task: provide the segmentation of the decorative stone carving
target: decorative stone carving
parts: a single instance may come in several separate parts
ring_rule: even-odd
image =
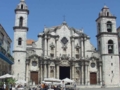
[[[64,45],[61,47],[65,50],[68,48],[66,47],[68,46]]]
[[[70,60],[74,61],[76,59],[73,57],[72,56]]]
[[[50,45],[51,48],[54,48],[55,46],[53,43],[53,41]]]
[[[80,69],[80,67],[76,67],[76,72],[79,73]]]
[[[71,37],[71,38],[72,43],[73,42],[75,41],[74,36]]]
[[[57,42],[59,38],[58,34],[55,38],[55,39]]]
[[[61,60],[69,60],[70,56],[69,58],[69,55],[64,54],[61,56]]]
[[[60,66],[69,66],[69,61],[67,60],[63,60],[60,62]]]
[[[60,60],[60,56],[59,58],[57,55],[56,60]]]
[[[77,49],[81,48],[80,47],[78,44],[74,47]]]
[[[50,71],[53,72],[54,72],[54,66],[50,66]]]

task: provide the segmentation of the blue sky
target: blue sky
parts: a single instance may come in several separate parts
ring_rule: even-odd
[[[26,0],[26,2],[30,11],[30,13],[28,17],[28,25],[29,29],[28,34],[28,39],[34,39],[36,42],[38,33],[42,32],[45,24],[47,28],[48,27],[59,25],[63,22],[63,16],[65,15],[66,18],[65,18],[68,25],[68,26],[73,27],[79,29],[83,28],[85,33],[91,37],[91,43],[96,47],[97,47],[96,38],[96,23],[95,21],[98,16],[98,14],[104,5],[108,6],[110,9],[111,13],[117,17],[117,27],[120,26],[120,0]],[[0,22],[5,29],[8,34],[11,38],[13,41],[13,28],[15,21],[15,15],[14,10],[19,2],[21,1],[19,0],[1,0],[0,5]]]

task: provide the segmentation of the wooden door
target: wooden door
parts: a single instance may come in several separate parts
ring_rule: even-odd
[[[31,78],[32,82],[35,82],[35,84],[38,84],[38,72],[31,72]]]
[[[93,73],[90,73],[90,84],[97,84],[97,76],[95,72],[91,72]]]

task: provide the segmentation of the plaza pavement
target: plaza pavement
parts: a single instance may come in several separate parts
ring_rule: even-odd
[[[112,88],[113,87],[109,88],[80,88],[76,90],[120,90],[120,87]]]

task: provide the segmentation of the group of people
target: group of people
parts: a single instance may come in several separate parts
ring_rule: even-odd
[[[60,85],[52,85],[43,83],[43,84],[40,85],[40,90],[45,90],[52,89],[57,90],[61,90],[60,87]]]
[[[62,81],[62,83],[57,85],[51,84],[53,85],[44,83],[40,84],[40,87],[39,85],[40,89],[41,90],[46,90],[50,89],[57,90],[66,90],[66,86],[64,81]],[[74,84],[73,88],[74,86],[74,90],[76,89],[76,84]]]

